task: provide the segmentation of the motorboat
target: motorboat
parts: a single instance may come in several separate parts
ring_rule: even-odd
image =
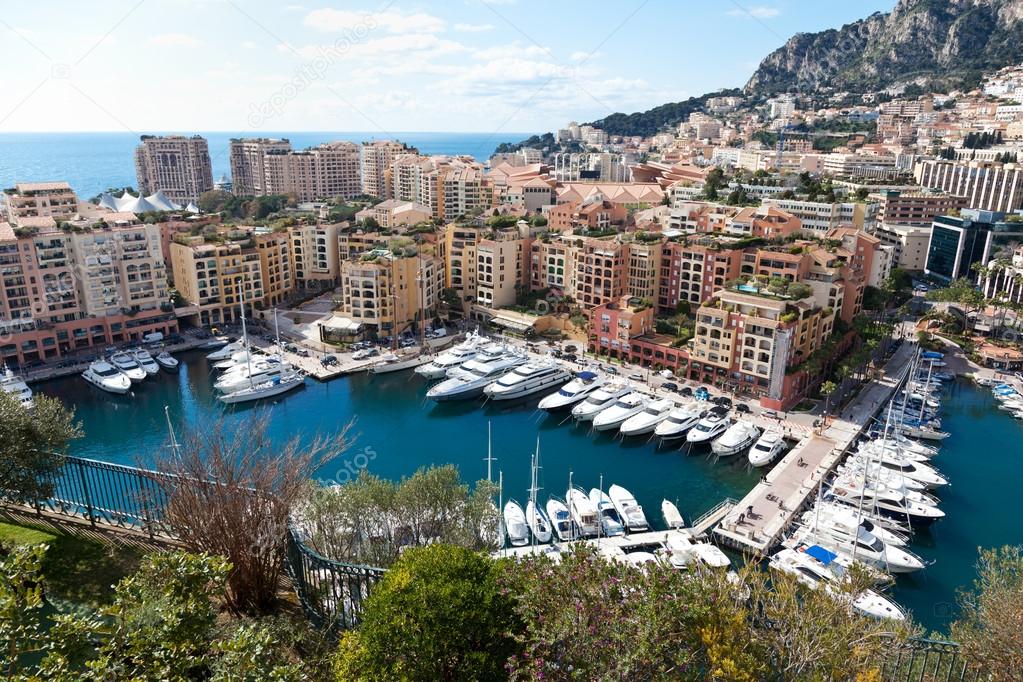
[[[803,525],[811,527],[815,524],[824,524],[834,527],[843,528],[846,533],[851,533],[858,527],[863,529],[878,537],[887,545],[904,547],[909,544],[909,536],[905,533],[890,529],[876,522],[872,516],[860,509],[856,509],[846,505],[823,501],[818,501],[814,508],[803,513],[800,521]]]
[[[899,480],[897,476],[890,480],[883,481],[879,479],[869,477],[864,480],[862,473],[858,474],[843,473],[837,476],[831,484],[835,487],[847,487],[852,488],[857,487],[871,493],[885,493],[889,492],[900,493],[909,501],[936,508],[940,505],[940,500],[935,496],[923,490],[918,489],[906,484],[904,480]]]
[[[695,426],[700,421],[703,411],[697,402],[691,402],[684,405],[675,407],[669,412],[668,416],[655,427],[654,434],[663,442],[669,442],[683,438],[689,429]]]
[[[913,479],[902,477],[899,473],[881,467],[875,463],[868,464],[865,460],[852,458],[835,468],[842,478],[861,480],[865,474],[869,480],[878,482],[884,485],[897,487],[902,486],[909,490],[921,491],[928,490],[926,485]]]
[[[373,374],[383,374],[396,372],[419,367],[431,361],[431,356],[425,353],[417,352],[403,355],[395,352],[389,352],[383,356],[378,362],[369,368],[369,372]]]
[[[473,332],[461,343],[439,354],[429,363],[416,367],[415,372],[418,375],[428,379],[439,379],[444,377],[449,370],[475,358],[482,340],[477,333]]]
[[[231,354],[227,357],[214,362],[213,367],[218,370],[225,371],[229,371],[235,368],[245,366],[247,362],[263,356],[260,354],[246,349],[242,349]]]
[[[127,375],[122,372],[115,366],[104,360],[98,360],[91,363],[81,375],[85,380],[104,391],[116,394],[125,394],[130,390],[132,382]]]
[[[739,420],[726,429],[723,434],[712,442],[712,450],[716,456],[732,456],[751,446],[761,435],[760,429],[750,422]]]
[[[484,393],[489,399],[497,401],[514,399],[526,397],[564,383],[572,377],[571,373],[559,364],[552,362],[528,362],[501,377],[495,382],[490,384],[484,388]]]
[[[685,527],[684,520],[676,505],[667,499],[663,499],[661,505],[662,518],[667,527],[671,529],[681,529]]]
[[[577,535],[576,528],[565,502],[556,497],[551,497],[547,502],[545,506],[546,511],[553,528],[554,533],[560,541],[564,542],[576,539]]]
[[[444,401],[470,399],[482,395],[486,387],[523,364],[528,360],[522,354],[508,353],[495,360],[489,361],[471,360],[458,368],[448,378],[428,390],[427,397],[436,401]]]
[[[667,418],[675,404],[669,399],[663,397],[652,401],[641,411],[625,420],[620,427],[620,433],[624,436],[633,436],[651,434],[659,424]]]
[[[34,408],[33,392],[22,377],[16,374],[9,368],[5,366],[0,374],[0,390],[8,395],[26,409],[30,409]]]
[[[775,460],[785,452],[787,448],[783,435],[779,430],[767,429],[760,437],[749,450],[748,457],[749,461],[752,466],[759,467],[766,466]]]
[[[611,406],[620,398],[630,393],[632,389],[626,385],[616,384],[606,384],[589,395],[586,399],[574,406],[571,413],[574,419],[581,422],[590,422],[603,410]]]
[[[533,500],[529,500],[526,505],[525,516],[529,529],[538,543],[546,543],[551,541],[552,535],[552,526],[550,520],[544,510]]]
[[[593,428],[598,431],[617,431],[626,420],[644,410],[650,400],[649,396],[640,392],[633,391],[618,399],[611,406],[604,409],[595,416],[592,423]]]
[[[452,367],[447,370],[445,376],[449,378],[455,376],[460,373],[464,372],[469,363],[480,364],[485,364],[498,363],[502,361],[510,354],[515,354],[520,352],[515,349],[500,343],[492,343],[480,347],[472,358],[458,365]]]
[[[135,349],[132,354],[141,368],[145,371],[148,376],[159,374],[160,366],[149,351],[145,349]]]
[[[625,526],[613,503],[606,493],[597,488],[592,488],[589,493],[589,497],[592,504],[597,509],[601,530],[600,534],[607,537],[612,537],[625,534]]]
[[[854,485],[851,486],[835,486],[828,493],[827,499],[854,507],[871,510],[883,516],[907,523],[913,528],[929,526],[946,515],[937,507],[908,499],[902,492]]]
[[[686,533],[674,533],[667,537],[664,544],[669,564],[675,569],[686,570],[696,565],[701,565],[714,569],[726,569],[731,566],[731,561],[719,548],[708,542],[696,541]]]
[[[950,433],[941,431],[925,426],[916,426],[904,424],[897,428],[903,434],[915,438],[938,441],[948,438]]]
[[[179,368],[180,362],[167,351],[162,351],[155,357],[155,361],[164,369],[168,371],[175,371]]]
[[[545,397],[538,403],[538,408],[547,411],[553,411],[570,407],[584,400],[605,385],[606,380],[603,375],[590,371],[581,371],[575,377],[556,392]]]
[[[859,561],[873,568],[895,574],[910,573],[923,569],[926,565],[920,558],[904,549],[896,546],[889,547],[879,538],[868,531],[858,528],[848,531],[842,527],[819,524],[815,526],[802,526],[793,533],[793,540],[810,545],[816,544],[837,553],[848,557],[854,561]]]
[[[907,479],[917,481],[929,488],[936,488],[948,485],[948,479],[928,464],[885,452],[874,453],[866,452],[852,456],[852,461],[867,464],[872,464],[895,473]]]
[[[286,363],[282,363],[275,357],[264,357],[249,362],[222,375],[214,384],[214,388],[221,392],[232,392],[238,389],[246,387],[250,384],[281,376],[291,366]]]
[[[649,530],[649,524],[645,516],[643,509],[632,494],[622,486],[613,483],[608,489],[607,496],[611,501],[620,518],[629,532],[639,532]]]
[[[289,367],[278,375],[263,378],[257,381],[254,377],[250,384],[219,396],[220,400],[227,404],[232,404],[255,401],[272,397],[288,392],[305,384],[303,374]]]
[[[599,521],[597,510],[586,493],[580,487],[570,487],[566,492],[566,502],[568,509],[579,535],[586,537],[591,537],[598,535]]]
[[[503,514],[505,529],[509,543],[514,546],[521,546],[529,543],[529,529],[527,525],[525,513],[521,506],[515,500],[510,500],[505,503],[503,510]]]
[[[235,341],[221,346],[220,348],[206,355],[206,359],[211,362],[218,362],[230,359],[236,354],[245,350],[245,344],[241,341]]]
[[[727,416],[716,413],[709,413],[699,420],[697,424],[688,431],[686,438],[688,443],[694,445],[707,443],[725,432],[729,427],[731,423]]]
[[[148,376],[146,370],[143,369],[133,355],[127,352],[118,352],[111,355],[108,362],[115,367],[126,376],[134,383],[142,382]]]
[[[201,350],[214,350],[222,348],[230,342],[230,339],[226,337],[214,337],[205,341],[197,347]]]
[[[801,545],[796,548],[786,548],[774,555],[769,562],[770,569],[794,576],[801,583],[814,590],[823,589],[833,596],[848,602],[850,608],[862,615],[879,618],[887,618],[904,621],[905,615],[897,604],[878,592],[868,589],[854,595],[847,595],[838,588],[839,584],[848,578],[847,568],[840,562],[837,554],[817,545]]]

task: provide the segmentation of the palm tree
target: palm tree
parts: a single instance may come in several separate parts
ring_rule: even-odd
[[[837,388],[837,385],[832,381],[829,380],[822,383],[820,387],[820,393],[824,396],[826,401],[825,404],[824,414],[825,422],[830,408],[830,398]]]

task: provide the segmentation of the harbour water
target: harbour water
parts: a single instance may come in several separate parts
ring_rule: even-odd
[[[271,435],[278,439],[335,432],[355,417],[354,447],[320,471],[321,479],[345,482],[363,467],[382,477],[399,478],[429,464],[456,464],[467,481],[486,476],[487,424],[491,423],[495,469],[504,473],[505,495],[526,501],[530,458],[539,434],[542,464],[540,496],[563,495],[570,475],[583,488],[617,482],[632,491],[658,527],[661,498],[675,500],[688,522],[727,497],[741,498],[759,479],[760,471],[747,468],[744,457],[715,462],[704,455],[684,455],[676,449],[660,450],[644,439],[625,441],[560,422],[566,417],[536,412],[534,400],[509,406],[481,405],[476,401],[435,404],[425,399],[426,383],[407,372],[380,376],[358,375],[321,384],[308,379],[306,386],[271,405]],[[1022,447],[1023,425],[997,409],[988,391],[961,381],[953,386],[944,402],[943,427],[952,433],[934,464],[953,481],[942,493],[942,508],[948,516],[917,539],[914,550],[935,564],[916,575],[900,577],[892,595],[929,629],[944,630],[955,615],[955,591],[972,581],[977,548],[1023,542],[1023,527],[1015,502],[1023,488]],[[163,406],[168,406],[177,433],[201,424],[223,412],[231,424],[253,419],[263,407],[222,408],[213,395],[211,373],[201,353],[182,354],[182,369],[176,376],[163,373],[135,388],[132,397],[114,397],[100,392],[77,377],[54,380],[35,388],[75,406],[87,435],[72,445],[72,454],[131,465],[148,465],[168,442]]]

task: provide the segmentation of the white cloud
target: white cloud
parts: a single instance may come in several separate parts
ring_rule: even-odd
[[[587,61],[591,59],[595,59],[602,54],[598,52],[575,51],[571,53],[569,57],[570,61],[577,62]]]
[[[778,8],[761,5],[757,5],[746,8],[737,7],[726,12],[729,16],[738,17],[749,17],[757,19],[766,19],[773,18],[779,15],[780,11]]]
[[[244,41],[241,43],[241,47],[245,49],[254,49],[257,47],[257,43],[253,41]]]
[[[341,10],[322,8],[308,13],[303,20],[305,26],[322,31],[352,33],[357,37],[361,34],[379,28],[395,34],[416,33],[435,33],[444,30],[444,20],[422,12],[408,14],[395,10],[389,10],[381,12],[372,12]]]
[[[484,32],[492,30],[495,28],[492,24],[479,24],[455,23],[452,28],[456,31],[473,33],[474,32]]]
[[[503,45],[497,45],[473,51],[473,57],[478,60],[490,60],[504,58],[523,58],[527,57],[552,58],[552,54],[549,49],[538,45],[529,45],[523,46],[517,42]]]
[[[163,47],[195,47],[200,45],[201,41],[194,37],[183,33],[166,33],[152,36],[148,41],[153,45]]]

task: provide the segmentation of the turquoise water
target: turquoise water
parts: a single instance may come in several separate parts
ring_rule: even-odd
[[[133,151],[139,142],[137,134],[124,132],[102,133],[0,133],[0,187],[11,187],[17,182],[56,180],[66,180],[82,198],[90,198],[110,187],[136,186]],[[527,138],[532,133],[516,133],[394,132],[393,137],[417,148],[424,154],[470,155],[480,160],[486,160],[501,142],[515,142]],[[330,141],[345,140],[359,143],[384,137],[380,132],[324,132],[265,132],[259,134],[266,137],[287,137],[296,150]],[[208,140],[214,179],[230,173],[228,146],[231,137],[252,137],[250,132],[197,132]]]
[[[677,450],[659,450],[643,440],[623,441],[595,434],[535,410],[535,400],[509,406],[481,405],[477,401],[435,404],[425,399],[426,383],[407,372],[375,377],[359,375],[326,383],[308,381],[305,387],[271,406],[271,432],[278,439],[334,432],[356,416],[354,447],[319,473],[323,479],[344,482],[363,466],[382,477],[399,478],[429,464],[455,463],[467,481],[485,477],[488,421],[492,426],[495,469],[503,471],[506,496],[526,500],[529,477],[529,458],[539,434],[542,454],[541,497],[564,494],[570,469],[575,483],[587,487],[619,483],[632,491],[658,525],[661,498],[675,500],[686,519],[693,519],[728,496],[740,498],[757,482],[760,472],[748,470],[743,460],[713,463],[703,455],[684,456]],[[944,426],[953,433],[934,462],[953,482],[942,494],[947,517],[919,538],[914,550],[937,563],[917,575],[900,579],[893,595],[930,629],[944,629],[953,614],[955,590],[971,582],[977,547],[1023,542],[1023,527],[1012,504],[1023,486],[1023,449],[1018,445],[1023,426],[996,409],[988,391],[957,383],[945,401]],[[101,393],[76,376],[49,382],[36,389],[75,405],[87,436],[73,444],[72,454],[132,465],[149,463],[168,441],[163,408],[168,405],[177,432],[223,411],[232,424],[252,419],[263,407],[222,408],[212,395],[210,371],[200,353],[185,354],[179,375],[161,374],[135,388],[135,396],[120,398]]]

